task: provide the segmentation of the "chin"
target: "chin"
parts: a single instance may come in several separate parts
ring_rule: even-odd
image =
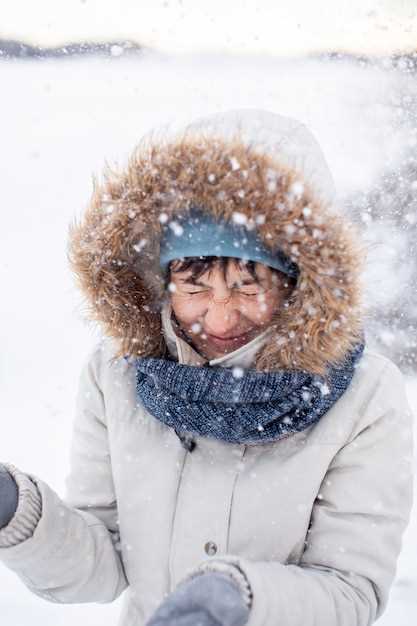
[[[236,349],[234,348],[232,349],[231,349],[220,351],[216,351],[212,350],[207,352],[206,350],[206,353],[209,359],[214,359],[222,357],[234,351]]]
[[[233,352],[243,346],[247,341],[243,343],[239,343],[227,346],[221,348],[217,348],[213,346],[201,346],[200,351],[207,357],[205,358],[213,359],[221,357]]]

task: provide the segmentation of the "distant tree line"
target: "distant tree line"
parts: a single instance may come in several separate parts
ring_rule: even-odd
[[[57,59],[76,56],[94,55],[115,57],[127,54],[136,54],[144,49],[137,43],[130,41],[118,41],[98,43],[92,42],[71,43],[54,47],[42,47],[15,40],[7,39],[0,39],[0,59],[42,59],[55,58]]]
[[[53,47],[45,47],[31,44],[17,40],[0,38],[0,59],[31,59],[64,58],[71,56],[97,55],[104,56],[121,56],[125,54],[136,54],[144,50],[144,46],[130,40],[103,42],[74,42]],[[377,65],[387,69],[395,69],[408,72],[417,73],[417,50],[406,54],[400,53],[387,56],[374,56],[335,51],[327,51],[329,52],[314,53],[306,57],[337,62],[349,61],[360,66]]]

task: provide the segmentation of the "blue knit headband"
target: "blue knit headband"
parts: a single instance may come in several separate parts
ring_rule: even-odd
[[[194,207],[187,215],[180,216],[163,224],[160,248],[160,266],[166,272],[171,260],[189,257],[212,256],[233,257],[262,263],[280,271],[297,279],[299,272],[298,266],[293,262],[279,249],[272,251],[266,247],[255,230],[250,230],[246,227],[243,214],[236,214],[237,218],[234,222],[217,221],[209,214]]]

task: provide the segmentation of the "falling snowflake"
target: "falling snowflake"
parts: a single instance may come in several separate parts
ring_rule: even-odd
[[[310,391],[304,390],[301,395],[302,395],[302,399],[306,402],[310,402],[312,395]]]
[[[326,396],[330,394],[330,389],[328,385],[327,384],[320,381],[318,381],[314,383],[319,389],[322,396]]]
[[[247,220],[247,218],[245,214],[241,212],[235,211],[234,211],[232,215],[233,222],[237,224],[242,225],[246,224]]]
[[[235,366],[234,368],[233,366],[232,373],[233,377],[237,379],[242,378],[244,375],[244,369],[241,367]]]
[[[146,238],[142,238],[138,243],[133,245],[134,250],[139,253],[145,246],[147,242],[147,240]]]
[[[304,191],[304,184],[299,181],[297,181],[291,185],[290,190],[291,194],[297,198],[299,198],[303,195]]]
[[[171,221],[169,224],[169,226],[176,236],[180,236],[183,234],[184,230],[182,226],[179,223],[175,221]]]
[[[285,232],[289,235],[293,235],[296,231],[296,227],[292,224],[287,224],[284,228]]]
[[[234,157],[231,157],[229,160],[230,163],[233,171],[239,170],[240,168],[240,164],[238,160]]]

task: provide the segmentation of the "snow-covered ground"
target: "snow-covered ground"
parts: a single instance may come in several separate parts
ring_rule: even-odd
[[[399,159],[408,136],[407,128],[398,123],[397,92],[413,88],[411,78],[371,68],[360,68],[345,64],[278,61],[271,58],[193,57],[167,57],[150,54],[141,59],[1,63],[0,135],[3,145],[0,172],[1,196],[0,273],[1,296],[0,323],[0,413],[1,419],[0,458],[44,478],[57,491],[63,494],[76,386],[81,365],[98,334],[82,322],[83,307],[67,267],[66,244],[68,223],[85,207],[92,189],[92,174],[100,172],[105,160],[123,163],[140,136],[156,124],[174,123],[217,110],[241,107],[266,108],[301,119],[312,128],[323,147],[342,195],[356,189],[367,189],[383,168]],[[0,621],[8,626],[68,626],[78,620],[91,626],[115,625],[121,604],[63,606],[51,604],[32,595],[12,573],[0,565]],[[380,621],[381,626],[408,626],[417,620],[417,509],[406,535],[397,578],[387,612]],[[417,412],[417,380],[407,381],[411,402]]]

